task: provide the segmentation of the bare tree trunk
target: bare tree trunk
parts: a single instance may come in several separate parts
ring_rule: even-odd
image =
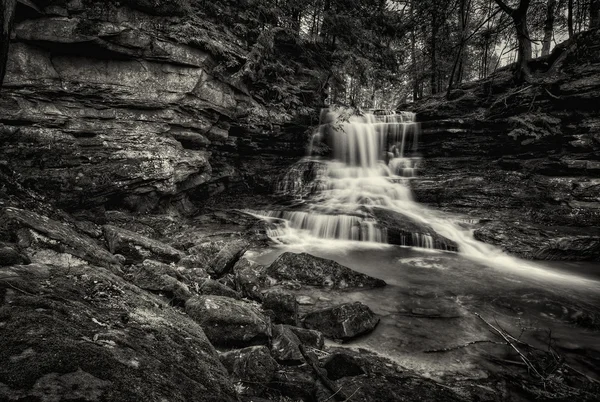
[[[412,24],[411,33],[411,55],[413,78],[413,101],[417,100],[419,96],[418,73],[417,69],[416,52],[416,38],[414,22],[414,0],[412,0],[410,6],[410,19]]]
[[[600,28],[600,0],[591,0],[590,3],[590,19],[589,28],[592,29]]]
[[[544,35],[542,49],[542,56],[547,56],[550,52],[551,43],[553,35],[554,15],[557,0],[548,0],[547,4],[546,17],[544,25]]]
[[[6,68],[9,48],[16,4],[16,0],[2,0],[0,3],[0,87],[1,89],[6,72]]]
[[[573,23],[573,0],[568,0],[567,13],[567,22],[568,28],[569,38],[572,38],[574,34]]]
[[[527,13],[530,4],[530,0],[520,0],[518,8],[514,9],[509,6],[502,0],[495,0],[499,7],[507,13],[512,19],[514,23],[517,37],[518,47],[517,68],[515,72],[515,77],[517,81],[527,81],[530,77],[530,72],[528,64],[531,59],[532,47],[528,29],[527,18]]]

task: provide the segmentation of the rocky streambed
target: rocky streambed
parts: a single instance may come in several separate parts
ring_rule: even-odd
[[[558,350],[568,358],[560,374],[582,400],[593,400],[594,392],[580,372],[593,377],[598,353],[591,340],[597,332],[599,314],[585,287],[577,287],[580,297],[572,299],[553,286],[533,291],[529,279],[445,258],[455,253],[418,254],[408,248],[382,246],[376,250],[302,250],[273,245],[265,235],[265,222],[233,210],[216,210],[191,218],[106,212],[101,220],[5,206],[2,212],[0,264],[0,361],[0,399],[5,400],[155,400],[326,400],[387,401],[410,400],[504,400],[506,395],[527,398],[543,395],[538,381],[516,364],[516,357],[472,314],[477,311],[513,332],[520,327],[515,322],[553,326]],[[527,332],[526,342],[543,346],[542,329]],[[476,291],[490,274],[499,284]],[[522,284],[505,287],[505,281],[516,281]],[[579,344],[566,341],[576,333]]]

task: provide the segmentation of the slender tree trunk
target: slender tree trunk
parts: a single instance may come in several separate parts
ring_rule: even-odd
[[[572,38],[574,34],[573,23],[573,0],[568,0],[567,13],[567,22],[568,28],[569,38]]]
[[[437,94],[437,57],[436,53],[437,41],[437,22],[436,13],[434,12],[432,16],[432,24],[431,29],[432,27],[431,40],[431,75],[430,80],[431,90],[431,94]]]
[[[542,47],[542,56],[546,56],[549,55],[553,34],[554,18],[554,14],[557,0],[548,0],[547,4],[546,17],[544,25],[544,35]]]
[[[517,81],[527,81],[530,77],[530,72],[528,64],[531,59],[532,48],[529,33],[527,21],[527,13],[530,4],[530,0],[520,0],[518,8],[514,9],[509,6],[502,0],[495,0],[499,7],[511,17],[515,26],[518,44],[517,63],[517,68],[515,72],[515,77]]]
[[[592,29],[600,28],[600,0],[591,0],[590,3],[590,21],[589,28]]]
[[[0,3],[0,88],[1,88],[5,77],[7,61],[13,23],[14,23],[14,16],[16,4],[16,0],[2,0]]]
[[[413,22],[411,30],[411,55],[413,79],[413,101],[417,100],[419,96],[418,69],[417,71],[416,48],[416,38],[414,22]],[[410,18],[411,22],[414,21],[413,17],[414,15],[414,0],[412,0],[410,4]]]

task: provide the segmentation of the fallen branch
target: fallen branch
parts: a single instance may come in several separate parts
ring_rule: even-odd
[[[538,371],[528,358],[517,348],[510,338],[515,339],[515,338],[511,336],[504,331],[494,326],[487,321],[479,314],[475,313],[476,316],[495,332],[503,338],[507,345],[511,347],[520,357],[521,359],[526,365],[530,371],[537,375],[540,379],[544,380],[546,378],[538,372]]]
[[[447,352],[460,349],[466,347],[477,344],[484,343],[488,343],[499,344],[504,345],[504,343],[490,340],[474,340],[476,341],[471,341],[464,344],[448,347],[440,349],[434,349],[426,350],[422,353],[436,353]]]
[[[314,357],[309,355],[306,351],[304,345],[300,344],[299,349],[304,358],[307,363],[312,369],[321,381],[333,394],[336,400],[343,401],[347,401],[349,397],[346,396],[342,389],[337,387],[327,376],[327,375],[323,373],[325,370],[319,366],[318,360]]]

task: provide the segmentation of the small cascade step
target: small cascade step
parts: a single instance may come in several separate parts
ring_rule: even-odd
[[[301,241],[306,238],[386,243],[390,242],[390,233],[394,239],[390,243],[420,248],[456,249],[453,242],[436,233],[423,215],[424,209],[413,201],[407,180],[416,176],[420,159],[416,153],[420,129],[420,124],[416,122],[414,113],[378,110],[358,115],[343,109],[324,109],[321,114],[321,123],[311,141],[308,156],[294,165],[283,175],[275,187],[278,194],[285,195],[301,200],[299,210],[254,211],[256,215],[267,219],[273,225],[267,234],[274,240]],[[378,207],[393,211],[398,216],[404,216],[406,223],[396,227],[389,226],[385,221],[377,221],[373,213]],[[327,151],[329,159],[325,159]]]

